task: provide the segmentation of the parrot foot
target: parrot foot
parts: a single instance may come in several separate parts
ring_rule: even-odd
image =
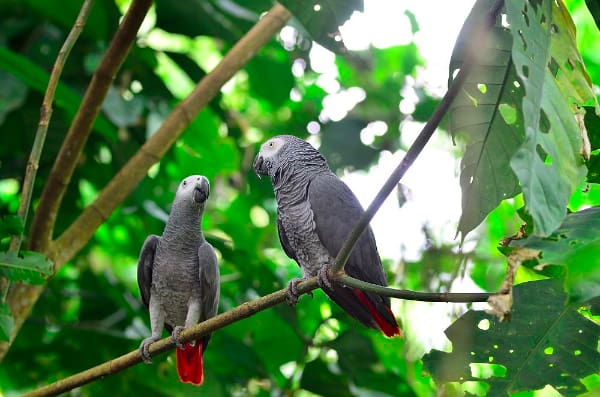
[[[305,278],[295,278],[291,280],[290,280],[287,286],[286,293],[288,301],[288,303],[292,306],[294,306],[298,301],[299,297],[301,294],[298,290],[297,285],[301,282],[305,281],[307,279]],[[313,296],[312,292],[309,292],[308,295]]]
[[[183,331],[184,327],[182,326],[178,326],[174,327],[171,335],[174,342],[177,348],[182,349],[183,349],[183,344],[180,340],[179,336],[182,331]]]
[[[330,273],[329,275],[330,266],[328,265],[324,265],[318,270],[317,275],[317,284],[323,289],[327,289],[332,290],[334,289],[332,283],[330,279]]]
[[[161,338],[152,336],[151,337],[145,338],[140,345],[139,352],[140,350],[140,355],[145,364],[151,364],[152,362],[149,351],[149,345],[159,340]]]

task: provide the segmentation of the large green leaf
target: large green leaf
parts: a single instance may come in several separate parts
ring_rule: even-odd
[[[523,109],[525,129],[525,141],[511,161],[511,166],[519,178],[529,212],[534,220],[534,233],[546,236],[557,228],[566,214],[566,207],[569,196],[587,173],[580,153],[583,141],[571,107],[571,101],[589,97],[585,83],[588,79],[581,63],[574,40],[575,34],[570,16],[563,10],[562,2],[545,1],[524,3],[518,0],[508,0],[506,4],[508,20],[513,36],[513,59],[518,74],[524,86],[526,94],[523,100]]]
[[[436,381],[442,383],[453,381],[482,381],[489,385],[488,396],[501,396],[523,390],[535,390],[551,385],[565,396],[573,396],[584,392],[585,388],[580,379],[591,374],[596,374],[600,369],[600,354],[597,350],[600,333],[600,326],[579,313],[580,305],[565,305],[568,296],[562,291],[562,283],[558,280],[551,279],[520,284],[514,288],[514,301],[511,322],[501,322],[495,317],[480,311],[469,311],[450,326],[445,332],[453,345],[451,353],[435,350],[424,356],[424,363]],[[582,306],[585,310],[597,315],[600,296]]]
[[[42,93],[46,90],[49,79],[49,73],[38,66],[25,57],[14,52],[4,47],[0,46],[0,67],[4,69],[21,80],[29,87]],[[56,105],[64,109],[68,114],[73,116],[78,109],[83,97],[64,84],[59,82],[54,98]],[[98,131],[108,138],[112,139],[116,139],[116,130],[104,116],[99,115],[95,121],[94,126]]]
[[[539,261],[525,264],[542,274],[548,276],[565,273],[567,283],[571,297],[581,301],[600,295],[600,249],[600,207],[593,207],[574,213],[568,214],[563,223],[549,237],[530,236],[523,240],[514,240],[511,245],[518,247],[523,247],[540,250]]]
[[[450,110],[450,132],[466,139],[467,145],[461,164],[460,182],[462,191],[462,212],[458,228],[463,238],[481,222],[502,200],[512,197],[520,192],[517,179],[510,167],[510,160],[523,141],[523,117],[520,107],[523,91],[510,56],[512,41],[509,31],[498,22],[491,29],[485,41],[478,42],[478,55],[461,91],[454,100]],[[479,0],[474,6],[464,25],[456,43],[450,63],[450,81],[457,70],[462,67],[467,49],[477,37],[477,31],[495,1],[489,0]]]
[[[31,284],[43,284],[53,273],[54,268],[52,262],[42,255],[36,252],[26,251],[22,251],[18,254],[12,251],[0,253],[0,275],[7,278],[12,281],[19,281]]]

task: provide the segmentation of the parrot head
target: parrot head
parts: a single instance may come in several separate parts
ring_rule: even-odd
[[[311,145],[307,142],[294,136],[288,135],[279,135],[271,138],[263,143],[259,151],[254,160],[253,166],[255,173],[259,176],[267,175],[274,179],[279,177],[287,170],[291,171],[295,165],[312,165],[329,169],[325,160],[321,154]]]
[[[180,184],[176,193],[176,199],[182,199],[191,198],[193,202],[198,204],[202,204],[206,201],[209,196],[210,188],[209,182],[207,178],[201,175],[192,175],[184,178]]]

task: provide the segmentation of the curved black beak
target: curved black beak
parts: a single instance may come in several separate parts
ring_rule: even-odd
[[[204,178],[198,178],[194,190],[193,199],[198,203],[204,203],[208,199],[210,191],[210,187],[208,181]]]
[[[259,152],[255,158],[253,164],[253,168],[255,172],[255,173],[259,178],[263,175],[267,175],[267,173],[268,173],[266,169],[264,160],[261,154]]]

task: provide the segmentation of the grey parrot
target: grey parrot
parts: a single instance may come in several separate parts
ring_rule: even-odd
[[[345,240],[364,211],[352,191],[330,169],[325,158],[307,142],[291,135],[280,135],[272,138],[263,143],[253,163],[257,176],[268,175],[272,183],[277,203],[277,223],[279,238],[285,253],[299,264],[304,278],[290,281],[287,294],[292,304],[298,300],[297,282],[312,276],[318,276],[319,284],[328,296],[349,314],[368,327],[379,329],[387,336],[401,335],[397,322],[390,308],[389,299],[376,294],[338,285],[334,287],[328,279],[327,272]],[[345,272],[355,278],[383,286],[387,283],[372,231],[369,226],[360,236],[345,267]]]
[[[150,344],[160,339],[164,326],[169,331],[178,347],[176,351],[177,370],[181,381],[200,385],[203,380],[203,353],[210,339],[208,335],[192,343],[181,344],[177,338],[181,330],[215,316],[217,312],[220,286],[220,278],[217,260],[213,247],[205,240],[201,227],[201,219],[210,190],[208,178],[198,175],[192,175],[187,177],[180,183],[162,236],[151,235],[146,238],[140,253],[137,270],[138,285],[144,305],[149,309],[152,335],[141,342],[140,353],[146,364],[151,362],[148,349]]]

